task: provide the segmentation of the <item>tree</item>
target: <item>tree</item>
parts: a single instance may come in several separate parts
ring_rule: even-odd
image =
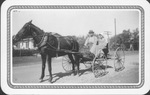
[[[85,37],[83,36],[79,37],[76,37],[77,40],[79,44],[79,47],[80,49],[83,48],[85,41]]]
[[[109,42],[110,46],[109,44],[110,48],[115,49],[117,44],[122,45],[124,46],[125,50],[128,50],[129,49],[131,44],[133,45],[134,50],[138,50],[139,48],[139,31],[137,27],[134,31],[133,29],[133,32],[130,32],[129,28],[128,30],[123,30],[123,32],[122,33],[112,37],[111,39],[110,37],[110,44]]]
[[[139,50],[139,31],[137,27],[133,32],[133,46],[135,50]]]

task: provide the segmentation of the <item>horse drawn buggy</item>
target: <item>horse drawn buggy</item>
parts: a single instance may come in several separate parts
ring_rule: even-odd
[[[87,51],[84,47],[81,52],[79,49],[79,45],[77,41],[78,40],[73,39],[73,37],[67,36],[62,36],[56,33],[54,34],[49,32],[45,32],[33,24],[32,25],[32,21],[29,21],[23,26],[13,39],[13,44],[14,44],[18,42],[22,39],[30,37],[33,38],[35,44],[38,48],[39,53],[41,54],[42,64],[42,70],[40,80],[42,82],[45,75],[45,69],[46,59],[48,62],[49,80],[51,83],[52,81],[52,68],[51,64],[52,58],[53,57],[65,56],[62,58],[62,66],[66,71],[70,71],[72,70],[74,74],[75,72],[75,64],[77,68],[77,74],[79,74],[79,64],[82,63],[86,65],[84,66],[90,65],[95,76],[95,77],[105,75],[107,72],[107,62],[108,58],[106,54],[105,54],[100,51],[98,51],[98,53],[96,56]],[[114,67],[116,71],[118,71],[124,68],[125,58],[125,56],[123,48],[121,46],[117,46],[117,47],[114,53],[114,57],[110,59],[114,59]],[[65,54],[66,55],[68,56],[66,58]],[[82,51],[86,51],[87,52],[84,52]]]
[[[115,49],[112,49],[109,54],[106,55],[105,53],[101,52],[101,50],[99,50],[97,55],[95,56],[94,54],[90,53],[88,48],[87,47],[83,47],[81,51],[79,52],[75,52],[78,53],[80,55],[80,59],[79,62],[84,64],[86,68],[91,68],[92,71],[96,78],[97,77],[98,77],[106,75],[108,73],[107,68],[108,70],[107,66],[108,68],[108,60],[113,60],[113,63],[114,69],[116,72],[121,71],[126,67],[124,67],[125,59],[125,54],[124,49],[121,45],[117,45],[116,44]],[[69,56],[64,56],[62,59],[62,65],[63,69],[67,72],[71,71],[72,67],[72,65],[71,60],[67,57]]]

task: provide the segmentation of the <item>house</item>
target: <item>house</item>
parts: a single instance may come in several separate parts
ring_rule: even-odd
[[[19,49],[36,49],[35,45],[34,47],[34,42],[32,38],[27,38],[25,39],[24,39],[20,41],[13,46],[15,50],[16,48],[16,50]]]

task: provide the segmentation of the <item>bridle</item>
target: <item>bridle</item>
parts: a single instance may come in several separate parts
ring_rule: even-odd
[[[36,43],[36,46],[40,46],[40,45],[44,39],[45,35],[45,33],[42,35],[37,35],[33,32],[31,35],[34,37],[32,38],[40,38],[38,37],[42,36],[41,41],[40,39],[39,43]],[[30,23],[28,27],[30,32],[31,32],[31,26]]]
[[[42,35],[37,35],[33,32],[32,34],[33,38],[38,38],[42,36],[41,40],[38,42],[40,43],[36,43],[36,46],[39,48],[43,46],[40,46],[44,40],[44,38],[46,35],[46,33],[45,33]],[[57,51],[57,48],[48,43],[47,43],[52,49],[50,50]],[[29,23],[29,28],[28,26],[30,33],[31,31],[31,25]]]

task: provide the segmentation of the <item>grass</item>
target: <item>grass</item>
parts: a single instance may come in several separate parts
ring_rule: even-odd
[[[29,56],[23,56],[21,57],[13,57],[13,66],[17,66],[30,64],[34,64],[41,63],[41,57]]]
[[[125,55],[135,55],[139,54],[139,51],[124,51]],[[110,51],[110,53],[112,56],[115,52],[116,51]]]
[[[37,56],[23,56],[21,57],[13,57],[13,65],[14,67],[19,66],[33,65],[36,64],[42,64],[42,60],[40,56],[35,57]],[[57,58],[52,58],[52,63],[54,61],[56,63],[60,62],[63,60],[59,57]],[[46,59],[46,61],[47,61],[47,60]]]
[[[139,51],[125,51],[125,55],[135,55],[139,54]]]

